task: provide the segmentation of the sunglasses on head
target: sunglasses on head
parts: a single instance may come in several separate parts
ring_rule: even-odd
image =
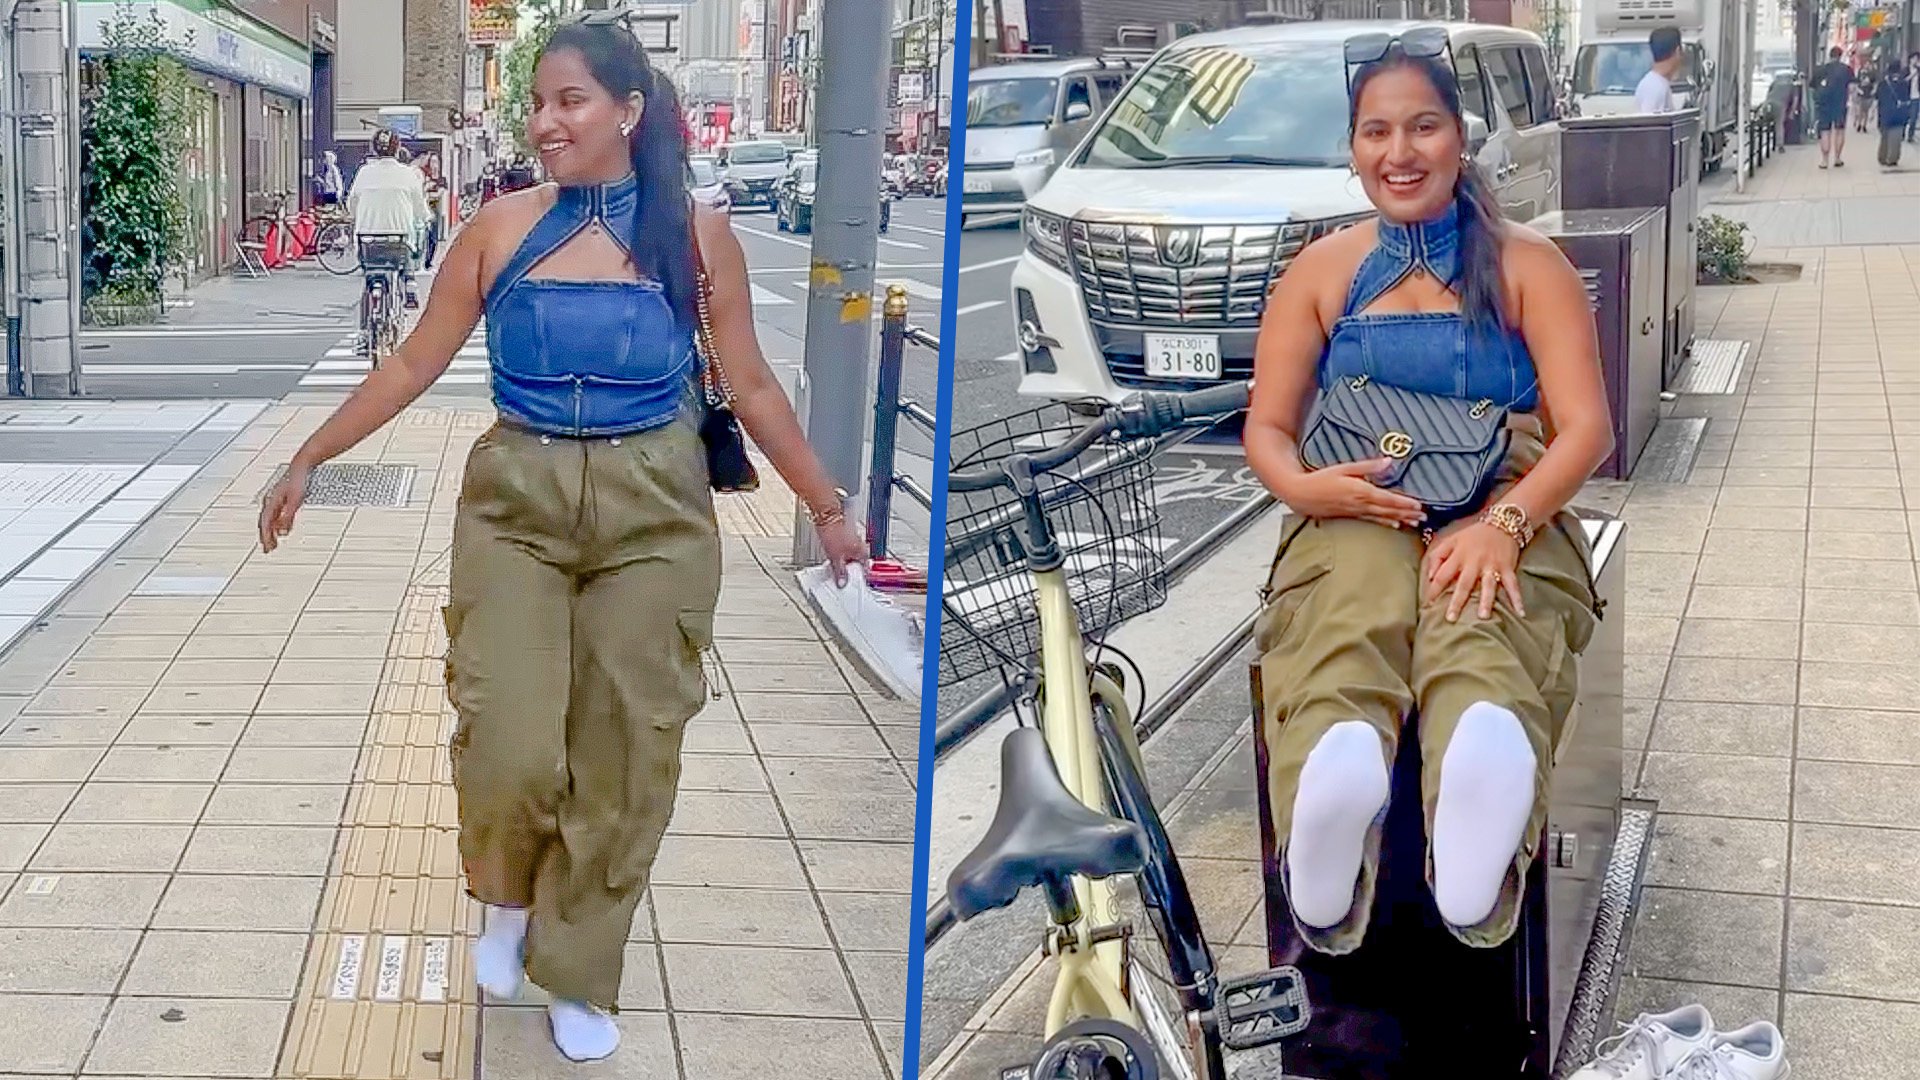
[[[1415,28],[1398,35],[1382,32],[1373,32],[1357,35],[1345,42],[1345,61],[1349,66],[1362,65],[1383,60],[1396,45],[1406,56],[1421,58],[1438,58],[1448,55],[1449,39],[1447,28],[1433,26]]]

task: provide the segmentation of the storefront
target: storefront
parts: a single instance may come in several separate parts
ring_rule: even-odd
[[[135,14],[158,13],[171,39],[180,43],[178,58],[192,70],[189,144],[180,164],[181,190],[187,206],[192,248],[186,271],[193,280],[224,272],[234,261],[239,230],[249,217],[268,211],[279,194],[289,194],[294,207],[305,202],[309,113],[314,74],[309,45],[214,0],[133,0]],[[105,29],[114,17],[120,0],[79,0],[79,41],[83,55],[96,57],[105,45]]]

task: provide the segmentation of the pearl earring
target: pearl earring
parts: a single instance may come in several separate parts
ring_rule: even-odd
[[[633,125],[629,123],[621,123],[620,128],[623,137],[630,137],[633,130]]]

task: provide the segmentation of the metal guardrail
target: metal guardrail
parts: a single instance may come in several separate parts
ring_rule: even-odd
[[[867,531],[870,556],[877,560],[888,556],[893,494],[898,489],[931,513],[933,495],[912,478],[895,471],[899,425],[903,417],[931,438],[935,435],[936,416],[915,401],[901,397],[905,350],[908,342],[937,354],[941,344],[936,336],[908,324],[908,295],[904,285],[888,285],[883,311],[879,370],[874,417],[874,429],[868,481]]]

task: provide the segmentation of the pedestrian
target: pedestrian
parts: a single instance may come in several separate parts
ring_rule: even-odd
[[[1908,142],[1914,142],[1920,139],[1920,50],[1909,54],[1906,67],[1908,79],[1908,99],[1906,137]]]
[[[418,167],[424,183],[431,213],[426,228],[422,259],[423,269],[431,269],[435,260],[441,236],[445,207],[446,182],[440,171],[439,154],[430,151],[422,156]]]
[[[1430,856],[1428,882],[1449,932],[1470,946],[1494,947],[1511,937],[1546,817],[1552,741],[1574,703],[1576,654],[1590,641],[1598,617],[1583,531],[1565,509],[1614,446],[1593,317],[1580,276],[1551,241],[1504,216],[1469,151],[1459,86],[1437,42],[1416,30],[1352,61],[1350,137],[1354,170],[1378,217],[1315,242],[1292,260],[1263,315],[1244,439],[1249,465],[1294,515],[1283,529],[1258,622],[1274,821],[1293,918],[1308,946],[1337,955],[1357,947],[1367,931],[1391,767],[1406,718],[1417,713]],[[1476,476],[1489,494],[1444,520],[1388,476],[1393,458],[1304,466],[1315,394],[1386,394],[1400,431],[1382,430],[1379,443],[1422,430],[1418,416],[1495,416],[1511,447]],[[1348,398],[1351,417],[1382,407]]]
[[[1907,118],[1909,81],[1907,72],[1897,60],[1889,62],[1879,86],[1876,105],[1880,130],[1880,138],[1877,159],[1884,171],[1898,167],[1908,122]]]
[[[1861,66],[1856,78],[1854,87],[1857,104],[1855,116],[1855,129],[1863,133],[1870,130],[1879,83],[1879,73],[1874,62],[1869,58]]]
[[[1828,168],[1830,158],[1834,167],[1844,167],[1843,152],[1846,135],[1847,112],[1853,73],[1842,57],[1842,50],[1837,46],[1830,49],[1828,62],[1815,69],[1811,84],[1814,100],[1815,122],[1821,153],[1820,169]]]
[[[345,185],[338,162],[337,151],[327,148],[322,155],[322,164],[316,179],[317,193],[316,198],[319,203],[325,205],[337,205],[345,195]]]
[[[1636,110],[1641,113],[1655,114],[1675,111],[1676,106],[1672,88],[1673,81],[1683,68],[1685,60],[1681,35],[1678,29],[1671,27],[1660,27],[1649,34],[1649,47],[1652,59],[1650,70],[1640,81],[1635,90]]]
[[[451,541],[446,685],[459,719],[450,744],[467,889],[487,910],[472,956],[476,978],[491,1000],[513,999],[525,978],[548,991],[551,1038],[570,1061],[600,1060],[615,1052],[624,947],[674,802],[684,726],[703,706],[721,568],[709,459],[740,447],[710,433],[700,391],[703,362],[734,388],[738,419],[807,506],[834,575],[842,584],[866,548],[756,340],[745,255],[725,216],[694,208],[682,184],[687,158],[672,82],[651,66],[637,38],[617,26],[574,18],[557,28],[536,61],[528,134],[556,182],[505,196],[483,208],[451,242],[419,327],[302,446],[260,511],[261,546],[270,553],[291,529],[313,469],[369,437],[433,385],[484,315],[491,342],[492,392],[500,420],[474,443],[465,467]]]

